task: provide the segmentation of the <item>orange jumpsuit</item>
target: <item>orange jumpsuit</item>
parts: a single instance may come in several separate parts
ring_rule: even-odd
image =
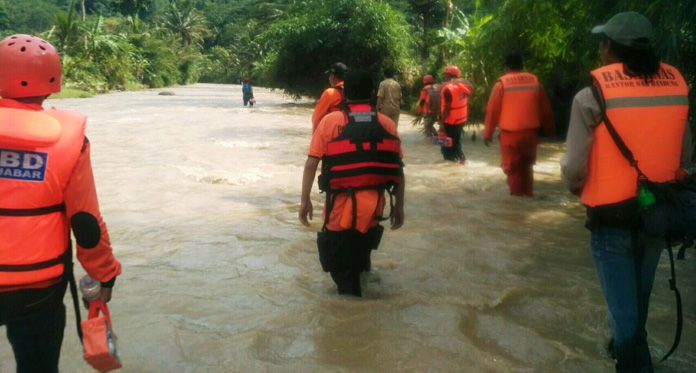
[[[4,98],[0,103],[2,110],[14,109],[21,115],[25,110],[43,114],[36,116],[38,123],[53,123],[59,129],[53,144],[31,144],[31,140],[22,140],[22,131],[13,131],[14,127],[5,122],[0,130],[1,169],[0,182],[0,247],[0,293],[24,289],[42,289],[59,283],[63,280],[66,263],[71,263],[69,244],[69,230],[73,231],[76,239],[77,257],[90,276],[108,286],[121,271],[121,265],[113,256],[107,230],[100,214],[90,160],[90,143],[84,135],[85,116],[78,113],[55,110],[44,111],[39,104],[25,104]],[[36,137],[31,132],[33,127],[30,123],[27,127],[27,139]],[[9,111],[2,114],[6,119],[13,113]]]
[[[343,90],[344,82],[340,80],[335,86],[325,90],[320,98],[317,102],[312,117],[312,134],[316,130],[320,122],[328,113],[339,110],[339,106],[343,99]]]
[[[533,166],[536,161],[536,148],[539,141],[538,136],[538,128],[542,126],[547,136],[555,136],[555,131],[553,114],[547,97],[543,87],[532,73],[513,72],[503,76],[500,81],[495,84],[487,106],[486,118],[483,139],[491,139],[497,126],[501,127],[500,135],[501,167],[507,176],[507,181],[511,195],[518,196],[533,196]]]

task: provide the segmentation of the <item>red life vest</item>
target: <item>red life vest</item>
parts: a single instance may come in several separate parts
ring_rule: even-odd
[[[64,263],[70,260],[69,242],[70,222],[66,215],[63,194],[84,143],[86,116],[78,113],[59,110],[49,110],[37,112],[16,109],[0,108],[0,227],[0,286],[10,286],[32,284],[56,279],[62,276],[65,268]]]
[[[403,164],[400,158],[401,152],[401,143],[399,138],[391,134],[378,122],[377,112],[372,105],[370,112],[352,112],[349,104],[343,107],[348,123],[337,137],[327,144],[327,151],[322,160],[322,171],[320,189],[326,191],[337,192],[360,189],[387,189],[403,180]]]
[[[420,115],[421,114],[426,115],[435,113],[435,111],[431,109],[431,96],[435,90],[433,84],[429,84],[424,86],[420,94],[418,111]]]
[[[441,106],[440,110],[443,114],[444,112],[446,100],[445,99],[445,93],[449,92],[451,96],[450,110],[448,116],[442,120],[445,124],[454,125],[462,124],[466,122],[468,118],[468,99],[471,93],[466,84],[459,82],[452,82],[443,86],[441,94]]]

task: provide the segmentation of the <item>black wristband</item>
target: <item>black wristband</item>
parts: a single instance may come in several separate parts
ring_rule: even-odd
[[[101,282],[101,287],[106,288],[113,288],[116,280],[116,276],[115,275],[112,279],[106,282]]]

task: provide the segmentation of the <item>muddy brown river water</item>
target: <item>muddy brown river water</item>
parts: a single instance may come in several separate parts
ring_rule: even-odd
[[[464,141],[467,165],[443,164],[437,148],[429,144],[410,124],[412,117],[402,114],[400,128],[407,167],[406,223],[401,230],[386,233],[379,250],[375,251],[365,299],[338,297],[330,277],[321,271],[314,237],[322,223],[317,219],[306,229],[296,220],[302,172],[311,133],[311,102],[296,102],[268,89],[255,88],[258,106],[242,108],[241,86],[199,84],[171,89],[175,96],[159,96],[157,91],[113,93],[88,99],[49,100],[48,104],[89,114],[87,133],[92,144],[92,159],[101,205],[116,255],[123,265],[110,306],[126,372],[613,372],[613,364],[604,351],[607,335],[605,306],[589,250],[589,232],[583,228],[584,212],[576,197],[568,194],[559,180],[559,160],[565,146],[561,143],[542,143],[535,172],[535,199],[509,198],[496,144],[487,149],[479,142]],[[684,302],[684,330],[679,350],[665,363],[656,365],[656,372],[696,372],[696,250],[690,250],[686,261],[677,263],[678,282]],[[648,324],[649,341],[655,363],[670,348],[676,323],[674,298],[668,287],[669,264],[665,252],[656,277]],[[62,372],[91,372],[82,358],[68,294],[68,317],[60,367]],[[11,348],[4,337],[0,339],[0,373],[15,371]],[[324,198],[315,190],[312,195],[317,218]]]

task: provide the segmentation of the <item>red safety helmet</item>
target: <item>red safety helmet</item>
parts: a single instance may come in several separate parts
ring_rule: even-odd
[[[433,83],[434,81],[433,76],[428,74],[423,77],[423,84]]]
[[[248,77],[247,77],[243,80],[246,82],[250,82],[250,78]]]
[[[459,78],[460,76],[460,70],[457,66],[453,65],[449,65],[444,68],[444,73],[447,74],[454,76],[455,78]]]
[[[29,35],[17,34],[5,38],[0,43],[0,95],[4,98],[16,98],[42,96],[61,91],[61,69],[60,58],[56,49],[43,39]]]

